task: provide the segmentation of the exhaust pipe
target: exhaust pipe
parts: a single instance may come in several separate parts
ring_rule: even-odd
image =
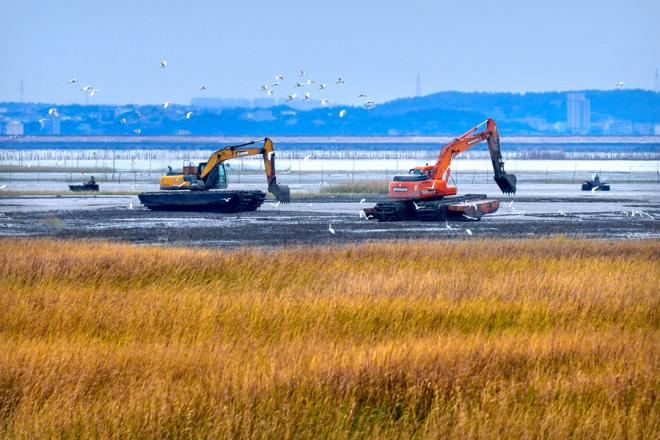
[[[514,174],[506,173],[502,173],[499,175],[497,175],[493,178],[501,190],[503,194],[516,194],[516,188],[517,178]]]
[[[269,184],[268,191],[274,195],[279,202],[284,203],[290,203],[290,188],[286,185],[280,185],[276,183]]]

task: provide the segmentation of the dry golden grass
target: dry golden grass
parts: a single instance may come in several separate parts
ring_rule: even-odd
[[[345,182],[345,183],[327,186],[321,188],[319,193],[326,194],[358,194],[371,195],[388,194],[388,183],[384,181],[358,181],[356,182]]]
[[[660,290],[660,245],[658,241],[608,242],[556,239],[529,241],[489,241],[371,244],[358,247],[221,251],[145,248],[96,242],[0,239],[0,438],[81,437],[154,438],[171,437],[340,438],[351,437],[406,438],[657,438],[660,427]]]

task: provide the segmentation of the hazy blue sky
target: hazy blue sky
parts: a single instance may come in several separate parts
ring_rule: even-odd
[[[531,91],[594,88],[609,89],[619,80],[634,88],[652,88],[655,67],[660,66],[660,0],[458,1],[344,1],[259,1],[191,0],[181,1],[131,0],[0,0],[0,101],[19,100],[19,80],[25,81],[25,100],[47,102],[85,102],[79,87],[90,84],[102,91],[89,102],[110,103],[160,103],[166,101],[187,104],[193,96],[259,97],[258,85],[270,83],[281,72],[293,80],[298,68],[304,68],[313,80],[332,83],[325,95],[332,101],[354,102],[357,94],[363,91],[377,102],[414,94],[416,72],[421,73],[423,94],[441,90],[486,91]],[[341,90],[334,87],[334,79],[340,74],[347,82]],[[66,83],[73,76],[81,81],[76,88]],[[167,69],[158,69],[161,58],[169,62]],[[202,83],[210,88],[204,92],[197,91]],[[314,98],[322,96],[313,89]],[[291,91],[288,86],[279,92]]]

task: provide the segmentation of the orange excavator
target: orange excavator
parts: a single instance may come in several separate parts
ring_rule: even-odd
[[[488,119],[445,145],[442,149],[435,164],[412,168],[407,175],[395,176],[389,187],[388,201],[378,203],[374,208],[364,210],[367,215],[382,221],[422,220],[431,221],[456,219],[469,220],[478,220],[485,214],[494,213],[499,207],[499,201],[495,199],[488,199],[486,195],[472,194],[457,196],[457,187],[450,184],[451,171],[450,167],[452,159],[457,155],[486,140],[494,170],[494,180],[504,194],[516,194],[516,175],[505,172],[501,154],[499,136],[496,124],[493,119]]]

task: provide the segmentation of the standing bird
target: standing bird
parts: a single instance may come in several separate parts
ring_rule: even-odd
[[[330,224],[328,229],[331,234],[335,235],[336,232],[335,231],[331,224]]]
[[[338,77],[337,82],[336,80],[336,84],[340,85],[345,83],[344,82],[344,81],[342,77]]]
[[[162,105],[163,109],[167,109],[169,107],[170,103],[171,102],[166,102]]]
[[[472,236],[472,232],[471,230],[466,228],[466,232],[468,236]]]
[[[339,117],[342,118],[346,115],[347,111],[348,110],[342,109],[339,113]]]
[[[166,68],[167,66],[167,61],[165,60],[161,60],[160,63],[160,68]]]
[[[186,119],[190,119],[193,114],[194,113],[190,111],[186,113],[185,117]]]
[[[59,114],[57,109],[56,108],[52,108],[48,110],[48,114],[52,116],[59,117]]]

